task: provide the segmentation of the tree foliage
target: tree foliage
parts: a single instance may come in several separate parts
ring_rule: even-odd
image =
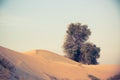
[[[95,59],[99,58],[100,54],[99,56],[100,48],[96,47],[97,46],[91,43],[86,42],[89,38],[89,37],[91,34],[91,32],[87,25],[82,25],[79,23],[72,23],[68,26],[68,30],[66,31],[67,35],[66,34],[66,39],[63,46],[64,48],[65,53],[66,51],[66,56],[69,58],[78,62],[81,62],[85,64],[98,64],[97,60]]]

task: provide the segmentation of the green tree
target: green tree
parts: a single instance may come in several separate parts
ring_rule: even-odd
[[[91,43],[86,43],[86,42],[89,38],[89,37],[91,34],[91,32],[87,25],[82,25],[79,23],[72,23],[68,26],[68,30],[66,31],[67,35],[66,34],[66,39],[63,46],[64,48],[65,53],[66,51],[66,56],[69,58],[78,62],[81,62],[85,64],[97,64],[97,60],[95,59],[99,58],[99,56],[100,48],[96,47],[96,45],[94,45]]]

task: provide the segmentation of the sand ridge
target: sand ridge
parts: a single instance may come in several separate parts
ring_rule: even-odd
[[[32,75],[32,79],[31,80],[91,80],[88,76],[88,75],[92,75],[96,77],[102,79],[100,80],[105,80],[110,77],[120,72],[120,65],[86,65],[79,63],[73,61],[63,56],[61,56],[55,53],[45,50],[34,50],[23,53],[18,52],[2,47],[0,47],[0,55],[1,55],[5,58],[17,68],[15,69],[19,69],[19,71],[23,71],[21,73],[25,75],[23,76],[22,75],[22,80],[28,80],[24,78],[29,77]],[[28,75],[26,76],[25,74],[26,74]],[[31,79],[27,79],[29,80]]]

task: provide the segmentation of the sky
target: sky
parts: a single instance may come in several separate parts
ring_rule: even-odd
[[[92,33],[88,41],[89,41],[95,44],[99,47],[101,48],[100,57],[98,60],[100,64],[120,64],[120,35],[119,37],[120,31],[119,33],[120,27],[120,1],[118,0],[0,0],[0,46],[2,46],[21,52],[25,52],[30,50],[39,49],[43,49],[58,53],[58,54],[62,55],[64,54],[62,46],[64,42],[67,28],[70,23],[75,23],[79,22],[83,24],[87,24]]]

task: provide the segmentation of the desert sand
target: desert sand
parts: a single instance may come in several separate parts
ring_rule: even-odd
[[[45,50],[34,50],[22,53],[11,50],[4,47],[0,47],[0,80],[91,80],[91,78],[87,76],[90,75],[92,75],[102,80],[107,80],[108,78],[117,74],[120,73],[120,65],[86,65],[79,63],[76,62],[69,59],[65,57],[49,51]]]

